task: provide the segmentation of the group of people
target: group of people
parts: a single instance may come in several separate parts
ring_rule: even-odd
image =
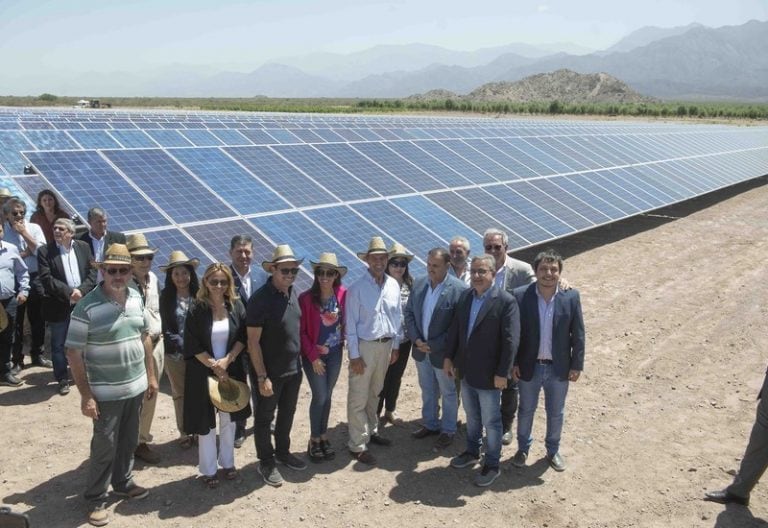
[[[388,447],[393,441],[382,434],[384,424],[404,424],[396,411],[401,382],[409,357],[415,360],[422,402],[421,426],[411,433],[414,439],[434,438],[433,451],[442,451],[454,444],[460,404],[466,412],[466,446],[449,464],[457,469],[481,465],[474,483],[489,487],[498,476],[502,445],[513,443],[512,422],[518,412],[514,466],[524,467],[532,442],[532,423],[542,388],[546,397],[546,458],[556,471],[566,469],[559,449],[567,390],[583,370],[585,339],[579,293],[561,278],[563,258],[550,249],[539,254],[532,266],[507,256],[507,235],[498,228],[484,232],[483,253],[470,258],[470,241],[457,235],[447,248],[434,248],[426,255],[427,275],[415,282],[408,269],[414,257],[398,242],[387,248],[382,237],[374,237],[359,255],[369,270],[350,285],[342,285],[347,269],[332,252],[308,261],[315,280],[307,291],[297,292],[293,284],[304,261],[286,243],[276,247],[270,259],[254,267],[252,239],[247,235],[235,235],[230,242],[231,263],[213,263],[198,276],[199,260],[175,249],[159,269],[165,276],[162,282],[151,269],[156,252],[144,234],[125,235],[107,230],[107,212],[97,207],[88,212],[89,231],[76,240],[74,223],[59,209],[55,194],[43,190],[38,198],[39,223],[26,222],[24,202],[10,196],[4,205],[5,231],[15,233],[14,244],[0,240],[0,299],[10,323],[0,336],[4,384],[16,386],[23,363],[19,307],[26,306],[32,334],[30,354],[33,365],[52,367],[60,395],[69,393],[69,370],[80,394],[82,413],[94,420],[86,498],[94,503],[88,522],[101,527],[110,521],[104,503],[110,484],[114,493],[135,500],[149,493],[132,478],[134,456],[153,464],[161,458],[150,445],[158,382],[164,372],[168,375],[181,448],[198,447],[198,467],[202,482],[211,489],[238,476],[234,450],[244,442],[247,418],[253,414],[253,432],[261,478],[272,487],[284,483],[279,467],[304,471],[307,462],[291,452],[291,432],[303,376],[311,388],[307,458],[317,464],[337,456],[327,430],[334,392],[347,350],[349,370],[347,405],[348,439],[346,448],[352,458],[364,465],[377,464],[369,444]],[[52,364],[41,354],[46,321],[50,330]],[[221,404],[225,390],[231,406]]]

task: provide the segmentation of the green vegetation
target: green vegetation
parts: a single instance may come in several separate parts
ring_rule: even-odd
[[[682,102],[618,103],[563,103],[559,101],[519,102],[486,102],[457,99],[428,100],[410,99],[374,99],[328,98],[300,99],[256,97],[250,98],[207,98],[105,97],[95,97],[115,107],[126,108],[149,108],[195,110],[329,113],[392,113],[415,112],[455,112],[494,115],[550,115],[615,116],[661,118],[731,119],[768,120],[768,104],[728,102]],[[73,106],[81,98],[58,96],[46,93],[36,97],[0,96],[0,106]]]

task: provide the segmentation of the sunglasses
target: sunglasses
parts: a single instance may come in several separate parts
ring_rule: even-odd
[[[208,279],[208,284],[213,287],[225,287],[229,285],[229,281],[226,279]]]
[[[104,270],[108,275],[112,275],[113,276],[118,274],[121,275],[125,275],[131,272],[131,268],[127,267],[121,267],[119,268],[107,268]]]
[[[291,275],[292,276],[296,276],[299,272],[299,268],[297,267],[295,268],[280,268],[280,272],[283,276],[287,276]]]
[[[316,277],[323,278],[327,277],[330,278],[334,277],[338,274],[336,270],[326,269],[317,269],[314,274]]]
[[[394,260],[389,263],[390,267],[391,266],[399,268],[406,268],[408,264],[409,263],[405,260]]]
[[[484,269],[470,269],[470,275],[475,275],[482,276],[486,275],[489,271],[490,270]]]
[[[26,213],[25,211],[15,211],[11,213],[13,215],[11,216],[20,217],[24,217]]]
[[[134,260],[139,261],[143,261],[147,260],[148,261],[152,261],[154,257],[153,253],[148,255],[136,255],[132,257]]]
[[[55,226],[51,229],[53,229],[53,231],[66,231],[68,230],[64,227],[60,226]]]
[[[485,245],[484,248],[487,251],[499,251],[504,247],[501,245],[497,245],[499,244],[493,245],[488,244],[490,245]]]

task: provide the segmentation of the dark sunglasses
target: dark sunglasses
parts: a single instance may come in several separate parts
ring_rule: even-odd
[[[226,279],[208,279],[208,284],[213,287],[225,287],[229,285],[229,281]]]
[[[51,229],[53,229],[53,231],[68,231],[67,228],[60,226],[55,226]]]
[[[147,254],[149,255],[136,255],[132,257],[134,259],[138,261],[146,261],[144,260],[152,261],[155,255],[151,254]]]
[[[407,267],[409,261],[405,260],[392,260],[389,264],[389,265],[394,267],[403,268]]]
[[[493,245],[488,244],[490,245],[485,245],[484,248],[487,251],[499,251],[504,247],[501,245],[497,245],[499,244]]]
[[[316,277],[322,278],[327,277],[329,278],[334,277],[338,274],[336,270],[326,269],[317,269],[314,273]]]
[[[24,217],[26,213],[25,211],[15,211],[11,213],[11,214],[16,217]]]
[[[280,268],[280,273],[284,276],[286,276],[290,275],[295,276],[299,273],[299,268],[297,267],[295,268]]]
[[[121,275],[125,275],[131,272],[131,268],[127,267],[121,267],[119,268],[108,268],[104,270],[106,273],[113,276],[118,274]]]

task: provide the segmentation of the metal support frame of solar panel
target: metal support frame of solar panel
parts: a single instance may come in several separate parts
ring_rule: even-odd
[[[621,165],[614,163],[620,153],[644,144],[653,145],[652,140],[633,137],[645,134],[658,134],[660,130],[668,134],[681,134],[671,143],[680,143],[682,127],[655,127],[643,125],[641,134],[626,134],[632,126],[610,127],[602,134],[595,133],[593,125],[579,125],[578,129],[590,129],[595,143],[594,160],[586,158],[574,149],[586,146],[583,141],[578,143],[567,138],[571,128],[559,127],[548,142],[540,138],[528,141],[512,134],[486,142],[488,133],[500,134],[504,129],[496,120],[493,127],[482,132],[470,142],[460,141],[447,150],[454,153],[453,167],[446,163],[445,170],[467,180],[469,185],[438,188],[440,183],[434,178],[435,171],[443,162],[428,145],[445,144],[435,140],[415,140],[411,142],[349,142],[340,145],[385,174],[411,188],[397,195],[347,196],[343,199],[314,203],[291,203],[279,210],[256,213],[238,210],[232,218],[241,218],[249,226],[257,228],[257,234],[271,234],[263,239],[274,244],[289,236],[292,228],[303,230],[305,237],[296,237],[296,246],[304,248],[300,238],[311,240],[306,250],[319,252],[323,244],[341,251],[343,257],[356,263],[357,273],[362,269],[352,254],[366,243],[368,235],[379,231],[389,238],[407,239],[417,255],[423,255],[428,248],[424,244],[446,243],[450,235],[435,218],[450,219],[453,229],[464,229],[477,243],[481,229],[490,225],[501,225],[516,237],[514,247],[521,247],[552,239],[687,198],[696,195],[685,190],[692,182],[669,168],[675,160],[656,160],[652,163],[635,161]],[[364,187],[358,187],[364,194],[370,186],[353,176],[355,168],[335,158],[327,143],[279,147],[209,148],[222,163],[242,168],[240,177],[251,177],[273,194],[280,195],[276,188],[279,180],[265,181],[251,156],[237,156],[236,152],[257,151],[262,153],[254,160],[264,160],[267,153],[271,164],[285,166],[275,176],[298,175],[315,185],[317,175],[310,174],[319,166],[332,178],[345,178],[349,181],[360,181]],[[510,178],[491,176],[490,181],[479,183],[467,178],[456,170],[459,160],[464,160],[463,168],[475,166],[481,174],[489,174],[467,160],[456,147],[471,149],[472,157],[480,155],[502,169],[513,160],[519,170],[521,163],[505,152],[505,144],[510,144],[510,152],[527,152],[521,158],[532,165],[532,154],[552,164],[552,145],[568,144],[570,155],[562,159],[570,172],[559,171],[545,177],[547,163],[538,163],[525,180],[508,170]],[[209,181],[213,176],[199,165],[195,167],[193,152],[201,149],[191,148],[185,149],[158,149],[152,156],[162,158],[165,168],[172,168],[178,177],[186,178],[198,188],[215,195],[216,181]],[[714,173],[710,170],[710,183],[695,189],[698,193],[710,191],[746,178],[759,176],[767,172],[768,162],[765,155],[766,131],[757,130],[758,137],[741,142],[741,148],[757,148],[748,162],[751,171],[731,180],[713,179]],[[362,234],[354,241],[347,233],[342,239],[336,238],[334,226],[321,227],[320,223],[329,221],[327,213],[337,215],[343,211],[345,218],[357,219],[370,228],[371,233]],[[154,227],[160,234],[175,228],[187,236],[188,230],[204,224],[195,224],[196,219],[174,218],[148,197],[147,203],[165,218]],[[137,155],[105,150],[98,156],[124,180],[121,170],[126,170],[135,177],[131,169],[126,169]],[[735,154],[702,154],[701,144],[713,143],[699,138],[695,156],[687,164],[704,166],[703,160],[718,165],[725,170],[728,164],[721,159]],[[522,220],[518,212],[504,207],[510,203],[532,217],[531,228],[520,235],[515,229]],[[408,214],[418,198],[422,213],[434,219],[424,223],[416,216]],[[389,221],[377,226],[370,224],[370,215],[389,215]],[[409,175],[421,175],[421,192],[407,183]],[[714,132],[733,134],[733,130],[723,127],[704,129],[710,141]],[[140,196],[152,180],[146,178],[139,184],[133,182],[132,186]],[[539,128],[540,124],[525,122],[523,127],[528,131]],[[232,202],[221,196],[214,196],[218,205]],[[449,120],[443,124],[455,130],[456,122]],[[389,234],[387,227],[399,225],[399,230]],[[438,187],[434,189],[424,188],[433,180]],[[670,152],[661,145],[654,145],[659,152]],[[313,160],[308,166],[304,160],[308,153]],[[614,142],[614,137],[624,134],[628,137]],[[462,123],[461,130],[466,135],[467,123]],[[275,120],[270,117],[269,126],[275,126]],[[605,208],[609,214],[600,213],[599,208]],[[295,127],[297,122],[292,120],[289,126]],[[375,160],[384,153],[386,159]],[[397,176],[387,171],[398,171]]]

